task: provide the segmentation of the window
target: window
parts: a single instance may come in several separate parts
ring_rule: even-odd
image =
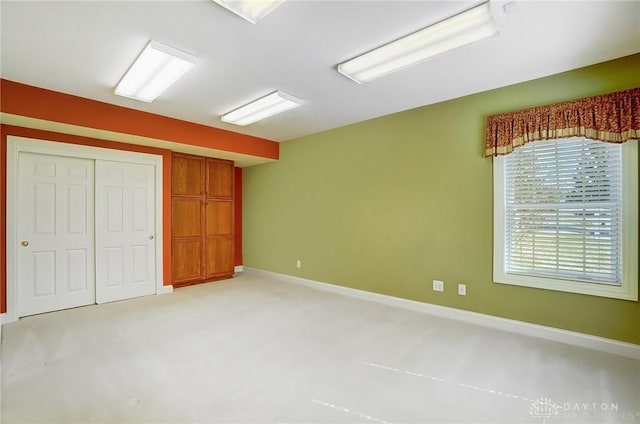
[[[578,138],[544,141],[536,141],[517,148],[511,154],[494,158],[494,282],[632,300],[638,300],[638,162],[637,141],[617,144]]]

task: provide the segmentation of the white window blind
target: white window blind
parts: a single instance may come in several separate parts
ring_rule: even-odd
[[[504,264],[506,273],[573,280],[620,286],[622,279],[622,154],[620,145],[578,138],[528,143],[504,158],[505,236]]]

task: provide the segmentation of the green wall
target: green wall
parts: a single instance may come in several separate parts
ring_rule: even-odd
[[[640,54],[540,79],[382,117],[282,143],[280,161],[244,169],[244,265],[251,267],[374,292],[616,339],[640,344],[640,304],[636,302],[497,284],[492,283],[492,159],[482,157],[486,115],[578,98],[640,86]],[[432,279],[445,280],[445,293],[432,292]],[[457,283],[467,283],[467,296],[457,296]],[[296,269],[296,259],[302,260],[302,269]]]

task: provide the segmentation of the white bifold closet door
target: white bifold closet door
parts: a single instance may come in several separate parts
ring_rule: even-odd
[[[151,165],[117,162],[21,152],[18,159],[17,215],[17,233],[20,244],[17,253],[18,317],[68,308],[141,296],[155,293],[155,168]]]

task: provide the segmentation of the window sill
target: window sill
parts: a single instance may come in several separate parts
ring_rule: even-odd
[[[638,301],[638,285],[629,282],[633,280],[628,279],[621,285],[616,285],[593,283],[571,280],[547,278],[494,272],[494,283],[520,286],[573,293],[634,301]]]

